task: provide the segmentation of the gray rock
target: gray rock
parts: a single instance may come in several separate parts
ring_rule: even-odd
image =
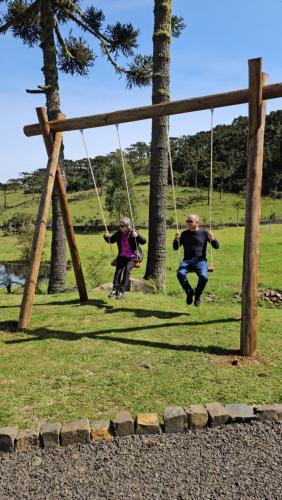
[[[147,280],[140,278],[131,278],[130,281],[130,291],[135,292],[142,292],[146,294],[156,294],[157,290],[153,283],[152,283]]]
[[[91,422],[90,425],[91,439],[95,441],[104,440],[108,441],[114,438],[111,432],[112,425],[110,420],[98,420],[100,421]]]
[[[128,290],[127,291],[137,292],[141,292],[147,294],[156,294],[157,291],[155,286],[153,284],[146,280],[139,278],[131,278],[129,284]],[[105,283],[95,288],[94,291],[111,291],[113,286],[112,283]]]
[[[80,443],[90,443],[90,428],[88,419],[82,419],[80,420],[67,423],[62,425],[61,434],[61,442],[62,446],[66,446],[71,444]]]
[[[188,425],[189,429],[195,430],[204,428],[208,426],[208,414],[207,410],[204,405],[198,404],[196,405],[192,405],[186,409],[185,410],[185,411],[187,415]]]
[[[126,436],[132,434],[134,434],[134,427],[133,420],[129,412],[124,410],[117,413],[115,418],[113,422],[114,432],[116,436],[121,437]]]
[[[277,412],[278,420],[280,420],[281,422],[282,418],[282,404],[274,404],[275,411]]]
[[[257,416],[259,420],[266,421],[278,421],[279,419],[278,412],[278,408],[273,405],[258,405],[254,407],[254,411]]]
[[[47,422],[42,425],[40,430],[40,434],[42,441],[43,447],[46,448],[56,448],[61,445],[60,444],[60,435],[61,427],[62,427],[61,423],[56,423]]]
[[[0,452],[13,452],[14,450],[15,441],[18,431],[18,427],[4,427],[0,428]]]
[[[187,415],[183,409],[183,408],[176,406],[169,406],[165,408],[164,413],[164,422],[165,432],[172,433],[184,432],[187,428]]]
[[[229,415],[227,411],[220,403],[216,402],[212,402],[205,405],[208,412],[209,418],[209,423],[211,427],[215,427],[217,426],[224,425],[229,419]]]
[[[230,416],[230,421],[233,422],[246,422],[257,419],[256,418],[253,408],[252,406],[245,404],[226,404],[225,408],[227,412]]]
[[[35,449],[39,447],[39,431],[35,429],[27,429],[22,431],[17,434],[16,439],[15,445],[16,451],[29,451],[33,449]]]
[[[142,435],[147,434],[158,434],[160,433],[160,429],[159,420],[157,414],[153,413],[142,413],[136,416],[136,434]]]

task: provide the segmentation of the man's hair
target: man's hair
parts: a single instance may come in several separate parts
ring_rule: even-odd
[[[125,217],[120,220],[120,224],[122,224],[130,229],[132,228],[131,224],[131,220],[127,217]]]
[[[189,214],[187,218],[187,219],[191,218],[193,219],[198,223],[200,222],[200,218],[199,215],[195,214]]]

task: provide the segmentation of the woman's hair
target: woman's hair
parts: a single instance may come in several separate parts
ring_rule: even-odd
[[[132,228],[131,224],[131,220],[127,217],[125,217],[120,220],[120,224],[122,224],[127,227],[131,230]]]

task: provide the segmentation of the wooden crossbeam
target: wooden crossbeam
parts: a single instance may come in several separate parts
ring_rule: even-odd
[[[142,107],[123,110],[96,115],[85,116],[60,120],[48,121],[51,131],[69,131],[106,126],[110,125],[160,117],[214,108],[243,104],[249,102],[250,96],[249,89],[242,89],[229,92],[199,97]],[[263,87],[262,94],[263,100],[272,99],[282,97],[282,83],[267,85]],[[24,126],[24,132],[27,137],[41,135],[41,130],[39,124],[33,124]]]

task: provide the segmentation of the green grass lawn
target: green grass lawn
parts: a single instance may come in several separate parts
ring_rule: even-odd
[[[207,190],[199,189],[195,191],[193,188],[176,186],[176,195],[179,223],[183,225],[187,215],[187,210],[190,212],[200,213],[204,223],[208,223],[209,219],[209,208],[207,204]],[[68,193],[68,199],[73,218],[74,225],[83,225],[96,219],[101,220],[101,216],[97,199],[94,189],[88,191]],[[212,203],[212,219],[218,223],[224,223],[237,222],[237,216],[239,221],[244,217],[244,210],[240,209],[238,215],[233,203],[240,201],[244,205],[245,200],[243,196],[228,193],[224,194],[221,198],[219,192],[214,192]],[[2,224],[10,219],[14,213],[18,212],[36,217],[39,201],[39,194],[36,194],[33,201],[31,194],[24,194],[20,192],[12,192],[7,194],[7,208],[2,207],[3,197],[0,201],[0,205],[2,209],[0,213],[0,224]],[[149,178],[145,176],[139,176],[135,178],[135,185],[136,197],[138,201],[136,221],[139,224],[144,225],[148,223]],[[282,219],[282,200],[266,197],[262,197],[262,219],[268,219],[271,214],[275,213],[277,218]],[[171,186],[168,189],[168,196],[167,219],[175,223],[173,200]],[[105,207],[105,197],[103,193],[101,198],[103,206]],[[107,221],[109,221],[109,217],[106,210],[105,212]]]
[[[7,295],[3,289],[0,293],[0,352],[1,366],[0,389],[1,393],[0,414],[0,425],[17,424],[22,427],[48,420],[66,421],[86,417],[92,418],[113,417],[117,410],[127,409],[134,414],[141,411],[157,411],[160,416],[165,406],[172,404],[185,406],[190,404],[218,400],[222,402],[272,403],[282,401],[281,377],[282,369],[282,309],[259,302],[259,356],[253,360],[243,360],[237,354],[240,331],[240,303],[237,297],[241,287],[243,228],[226,228],[215,231],[222,247],[214,253],[215,273],[211,274],[201,308],[186,307],[183,293],[177,282],[175,274],[178,263],[178,254],[171,249],[174,231],[167,231],[168,247],[166,294],[151,296],[129,292],[123,301],[109,300],[105,293],[93,291],[92,276],[86,276],[90,299],[87,305],[79,305],[76,292],[54,295],[38,294],[35,299],[31,324],[28,330],[22,333],[13,331],[13,325],[18,318],[21,294]],[[260,263],[260,289],[268,288],[281,289],[281,225],[261,226]],[[101,235],[78,235],[78,243],[84,265],[96,255],[103,253],[108,257],[105,261],[103,271],[104,282],[112,280],[113,269],[110,265],[110,252]],[[18,260],[18,255],[14,237],[0,235],[0,261]],[[74,285],[73,272],[68,270],[68,286]],[[134,271],[134,276],[143,276],[145,263],[142,268]],[[239,361],[237,365],[231,364],[235,356]]]

